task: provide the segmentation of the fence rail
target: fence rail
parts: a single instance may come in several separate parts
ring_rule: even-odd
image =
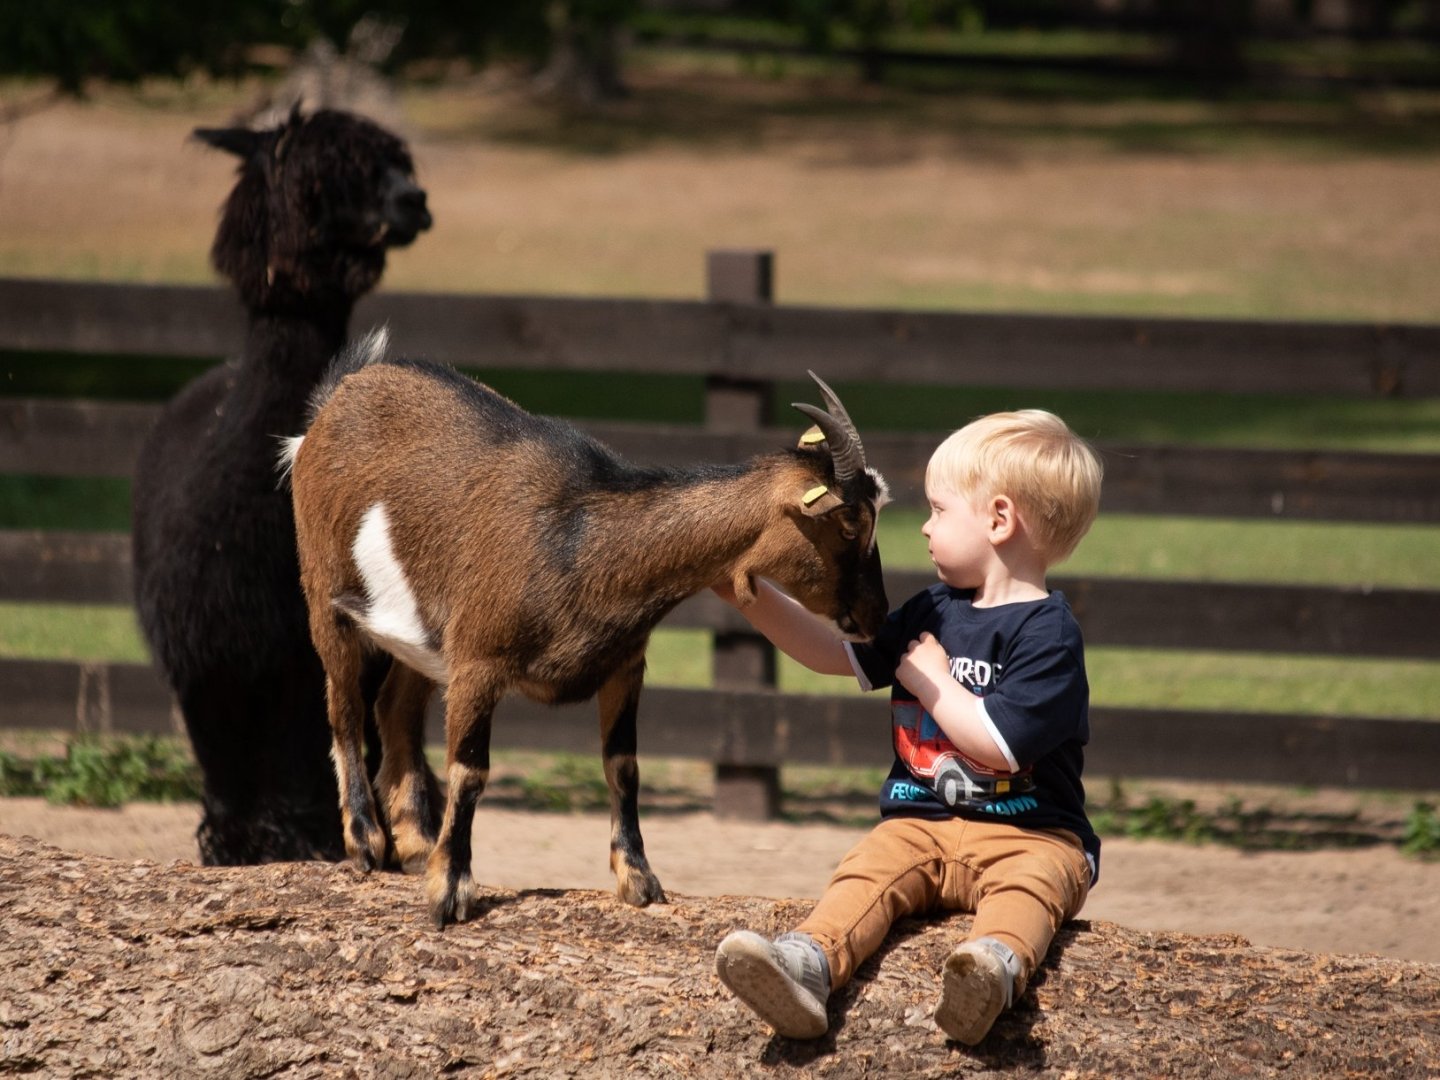
[[[1091,645],[1425,659],[1440,656],[1440,591],[1072,577],[1056,574],[1049,583],[1065,593]],[[132,601],[129,536],[103,533],[0,530],[0,601],[127,605]],[[745,633],[750,625],[730,606],[704,593],[681,604],[662,625],[672,628],[703,628],[725,633]],[[933,574],[890,570],[885,575],[888,596],[909,597],[934,582]]]
[[[1310,451],[1272,451],[1101,443],[1099,448],[1106,466],[1103,512],[1341,521],[1440,524],[1440,457],[1418,454]],[[0,399],[0,472],[48,476],[129,476],[141,443],[159,413],[159,406],[74,400]],[[793,431],[703,431],[693,427],[591,421],[580,425],[633,461],[670,463],[740,460],[783,444]],[[885,474],[899,505],[922,506],[924,465],[938,438],[935,433],[905,434],[878,432],[865,434],[866,454]]]
[[[794,437],[765,425],[771,380],[798,378],[811,366],[831,380],[931,385],[1387,396],[1440,396],[1440,327],[1196,320],[973,315],[772,306],[769,257],[752,253],[711,253],[709,300],[690,302],[387,293],[364,301],[352,326],[386,321],[407,353],[493,368],[683,374],[706,379],[705,426],[590,422],[582,425],[627,456],[642,461],[739,460]],[[1092,645],[1428,659],[1440,658],[1440,591],[1058,577]],[[716,691],[648,689],[641,745],[646,753],[704,758],[723,766],[743,813],[774,809],[775,768],[783,763],[878,764],[889,752],[876,704],[863,698],[787,696],[773,691],[773,657],[732,609],[706,594],[681,604],[665,625],[708,629],[716,635]],[[1440,722],[1097,707],[1088,767],[1100,773],[1428,789],[1440,788]],[[1105,511],[1276,519],[1440,524],[1440,455],[1106,445]],[[0,280],[0,350],[219,358],[235,350],[245,326],[231,294],[217,288]],[[124,664],[0,661],[0,725],[143,732],[176,730],[167,692],[149,668]],[[159,407],[130,403],[0,398],[0,474],[126,477]],[[0,601],[128,604],[131,594],[129,537],[101,533],[0,531]],[[595,742],[593,708],[564,708],[539,721],[539,705],[507,700],[496,726],[495,745],[588,752]],[[901,504],[922,505],[923,465],[938,433],[866,434],[867,455],[885,472]],[[886,587],[898,599],[929,583],[931,575],[891,572]]]
[[[1232,713],[1103,707],[1092,709],[1087,769],[1091,774],[1427,791],[1436,788],[1434,765],[1440,758],[1440,723],[1404,719]],[[754,770],[790,765],[873,766],[889,758],[889,734],[875,700],[865,697],[786,694],[770,690],[700,690],[654,687],[645,690],[639,739],[642,754],[740,765]],[[100,733],[167,734],[181,731],[166,689],[149,665],[83,664],[61,661],[12,661],[0,665],[0,726]],[[579,753],[596,753],[599,739],[593,703],[549,708],[514,696],[498,706],[492,737],[494,748]],[[444,743],[439,709],[433,703],[427,721],[427,741]]]
[[[926,385],[1165,390],[1196,392],[1440,396],[1440,326],[946,313],[825,308],[728,301],[658,301],[387,292],[362,300],[351,323],[355,328],[385,322],[406,351],[455,364],[503,368],[664,373],[765,381],[815,368],[832,381],[869,381]],[[245,331],[241,312],[229,291],[207,286],[117,285],[0,278],[0,349],[203,357],[232,354]]]

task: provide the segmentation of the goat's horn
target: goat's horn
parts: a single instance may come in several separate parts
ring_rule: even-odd
[[[794,403],[793,407],[815,421],[825,435],[833,463],[836,482],[842,486],[866,467],[863,447],[855,427],[835,392],[813,371],[809,371],[810,377],[818,384],[827,412],[807,403]]]

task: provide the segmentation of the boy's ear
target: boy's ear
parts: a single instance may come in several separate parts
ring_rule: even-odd
[[[990,538],[992,542],[1002,542],[1009,539],[1014,534],[1019,523],[1017,508],[1011,498],[1002,494],[992,497],[989,505],[990,527]]]
[[[817,485],[804,492],[800,500],[801,512],[809,517],[820,517],[844,505],[844,500],[826,485]]]

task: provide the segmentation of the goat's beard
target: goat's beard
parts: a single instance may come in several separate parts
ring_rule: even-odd
[[[756,597],[754,579],[749,573],[738,569],[733,575],[731,584],[735,595],[737,605],[742,608],[748,606],[755,601]]]

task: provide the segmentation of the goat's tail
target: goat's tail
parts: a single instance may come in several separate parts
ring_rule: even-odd
[[[384,360],[388,347],[388,326],[382,325],[371,329],[369,333],[351,342],[337,354],[312,392],[308,402],[306,424],[307,430],[344,378],[370,364]],[[279,477],[278,486],[284,486],[293,470],[295,460],[305,436],[301,434],[293,436],[279,436],[281,447],[277,462]]]
[[[389,345],[388,325],[382,325],[373,328],[366,334],[353,340],[336,355],[309,398],[307,417],[307,429],[333,394],[343,379],[367,366],[385,360]]]

